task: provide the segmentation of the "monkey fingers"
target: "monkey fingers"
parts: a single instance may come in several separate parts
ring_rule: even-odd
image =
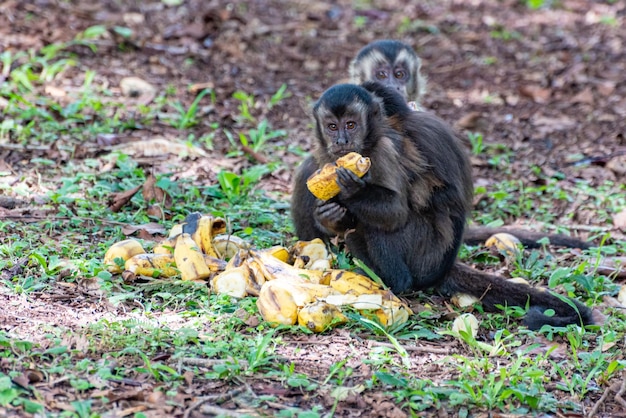
[[[354,226],[354,219],[348,212],[346,208],[335,202],[320,202],[315,211],[315,216],[320,225],[334,234],[338,234]]]
[[[362,178],[358,177],[355,173],[343,167],[338,167],[336,172],[337,176],[337,182],[341,190],[340,193],[341,197],[345,198],[349,198],[353,196],[360,191],[366,186],[366,181]]]

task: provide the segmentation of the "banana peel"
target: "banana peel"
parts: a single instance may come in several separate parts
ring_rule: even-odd
[[[220,258],[213,245],[213,237],[226,231],[226,223],[224,219],[220,218],[215,218],[210,215],[201,215],[195,224],[189,223],[182,228],[185,232],[189,231],[191,237],[203,253],[216,258]]]
[[[364,176],[371,166],[371,162],[368,157],[364,157],[355,152],[351,152],[336,160],[334,164],[327,164],[312,175],[307,179],[307,187],[314,196],[321,200],[328,200],[337,195],[341,191],[337,182],[337,176],[336,171],[338,167],[343,167],[351,171],[360,177]]]
[[[300,282],[291,280],[290,278],[283,278],[265,282],[261,288],[257,301],[257,306],[264,320],[272,324],[294,325],[297,321],[299,309],[313,302],[324,298],[337,292],[328,286],[308,282],[302,278]]]
[[[295,268],[291,265],[282,261],[275,257],[270,252],[264,251],[250,251],[250,257],[257,262],[264,276],[266,281],[270,281],[278,279],[286,279],[298,281],[304,280],[311,283],[324,284],[328,283],[322,271]]]
[[[225,234],[214,236],[212,240],[212,246],[216,253],[218,258],[228,260],[235,256],[239,251],[248,249],[249,245],[246,241],[239,237],[233,235]]]
[[[138,240],[132,239],[128,239],[117,242],[110,246],[104,256],[103,263],[108,271],[114,274],[117,274],[123,272],[119,265],[115,261],[116,259],[120,259],[124,261],[124,263],[132,257],[139,254],[144,254],[145,251],[142,245]]]
[[[176,265],[180,272],[182,281],[197,280],[204,280],[209,278],[212,274],[204,259],[204,255],[198,247],[197,243],[192,238],[190,234],[186,233],[182,233],[177,239],[176,245],[174,251],[174,256],[176,263]]]
[[[347,323],[348,319],[337,306],[328,303],[323,301],[316,301],[299,309],[298,314],[298,324],[316,333],[320,333],[334,326]]]
[[[125,261],[125,270],[136,275],[146,276],[155,278],[158,277],[171,277],[179,274],[178,270],[175,266],[175,257],[171,254],[153,254],[144,253],[142,254],[138,254]]]

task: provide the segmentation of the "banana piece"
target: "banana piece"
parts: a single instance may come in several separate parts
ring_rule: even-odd
[[[302,307],[298,312],[298,324],[309,329],[314,332],[319,333],[334,326],[346,323],[348,319],[337,306],[321,301],[317,301]]]
[[[142,245],[138,240],[132,239],[127,239],[111,245],[105,254],[103,262],[108,271],[114,274],[120,273],[123,271],[115,261],[117,258],[121,259],[125,262],[132,257],[138,254],[144,254],[145,251]]]
[[[154,247],[153,253],[158,254],[173,254],[177,239],[179,234],[178,235],[170,236],[166,238]]]
[[[203,256],[205,263],[209,269],[212,273],[219,273],[225,271],[227,267],[228,263],[225,261],[218,258],[215,258],[205,254],[203,254]]]
[[[175,263],[180,272],[182,280],[199,280],[208,279],[212,273],[205,261],[204,256],[189,233],[183,233],[178,237],[174,252]]]
[[[299,241],[294,244],[291,249],[292,256],[298,263],[304,261],[304,268],[311,268],[318,260],[325,260],[328,262],[329,268],[332,257],[329,253],[325,244],[321,239],[317,238],[310,241]]]
[[[383,294],[389,292],[381,287],[381,286],[366,276],[349,271],[341,270],[332,270],[324,274],[330,277],[329,282],[330,286],[342,293],[349,293],[357,295],[366,294],[379,293]]]
[[[323,300],[329,304],[337,306],[350,306],[358,310],[375,310],[380,309],[383,305],[383,299],[382,294],[378,293],[379,294],[363,294],[359,295],[351,294],[346,294],[330,295]]]
[[[324,279],[324,273],[320,271],[303,269],[296,268],[280,260],[267,251],[250,251],[250,255],[258,264],[263,273],[265,280],[270,281],[280,278],[284,278],[298,282],[301,281],[307,281],[311,283],[322,283]]]
[[[260,313],[264,320],[272,324],[294,325],[297,320],[299,306],[295,302],[290,289],[283,287],[279,281],[273,281],[271,282],[266,282],[262,287],[256,303]]]
[[[251,278],[251,271],[246,264],[227,270],[214,277],[211,281],[211,286],[214,292],[218,294],[227,294],[234,297],[241,298],[249,295],[248,288],[252,287]]]
[[[288,250],[285,247],[281,246],[274,246],[266,250],[260,250],[263,252],[267,252],[272,255],[272,256],[285,263],[287,263],[289,259],[290,255]]]
[[[485,247],[494,247],[498,250],[502,252],[506,255],[510,257],[516,256],[519,252],[521,243],[519,239],[513,235],[506,233],[497,233],[488,238],[485,243]]]
[[[296,280],[292,278],[281,278],[265,282],[261,288],[257,302],[257,306],[264,320],[273,323],[292,325],[296,322],[299,309],[317,300],[321,300],[338,292],[328,286],[308,282],[304,279]]]
[[[214,236],[212,241],[212,245],[216,252],[218,257],[222,259],[230,259],[241,250],[246,250],[249,248],[249,244],[246,241],[239,237],[227,234]]]
[[[192,224],[187,225],[184,227],[184,231],[193,230],[191,236],[201,250],[206,254],[219,259],[219,257],[213,245],[213,236],[226,231],[226,222],[221,218],[215,218],[209,215],[202,215],[197,221],[195,231]]]
[[[337,195],[340,190],[339,186],[336,181],[337,177],[336,172],[337,167],[343,167],[355,173],[357,176],[362,177],[367,173],[372,163],[368,157],[363,157],[359,154],[355,152],[351,152],[338,159],[334,164],[327,164],[307,179],[307,186],[310,192],[320,200],[327,200]]]
[[[394,325],[406,322],[413,313],[411,309],[403,303],[392,300],[384,300],[381,308],[377,310],[373,311],[373,313],[379,321],[381,325],[388,327]]]
[[[480,299],[476,297],[469,294],[463,293],[456,293],[450,299],[452,303],[456,306],[460,308],[465,308],[471,306],[476,303],[480,303]]]
[[[125,270],[137,275],[152,277],[170,277],[178,275],[179,271],[175,266],[175,260],[173,254],[150,254],[145,253],[141,254],[138,254],[125,261]]]
[[[168,238],[176,237],[181,234],[183,233],[183,224],[181,223],[173,225],[168,235]]]

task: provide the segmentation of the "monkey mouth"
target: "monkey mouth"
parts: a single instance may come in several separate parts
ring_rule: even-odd
[[[338,158],[343,156],[351,152],[359,152],[353,147],[331,146],[328,151],[333,157]]]

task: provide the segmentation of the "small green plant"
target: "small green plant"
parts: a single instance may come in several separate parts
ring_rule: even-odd
[[[475,132],[470,132],[467,134],[472,148],[472,154],[477,155],[481,154],[482,153],[484,149],[483,142],[483,136],[481,133]]]
[[[249,147],[255,152],[259,152],[269,140],[285,136],[288,134],[285,130],[272,130],[267,119],[263,119],[258,125],[256,129],[250,129],[247,136],[242,132],[239,133],[239,138],[242,145]]]
[[[254,108],[255,101],[254,96],[243,91],[239,90],[233,94],[233,98],[239,100],[238,111],[239,109],[239,116],[240,122],[246,121],[254,123],[256,119],[251,113],[251,109]]]
[[[213,90],[205,89],[198,94],[191,104],[186,110],[180,102],[176,102],[171,105],[178,111],[178,118],[171,120],[171,125],[180,130],[188,129],[198,124],[199,123],[199,119],[197,115],[198,111],[199,104],[203,97],[213,92],[211,91]]]
[[[247,196],[251,190],[252,186],[257,183],[262,176],[270,172],[270,168],[266,165],[257,165],[243,171],[241,175],[225,170],[221,170],[218,174],[218,181],[225,198],[229,201],[234,202]]]

